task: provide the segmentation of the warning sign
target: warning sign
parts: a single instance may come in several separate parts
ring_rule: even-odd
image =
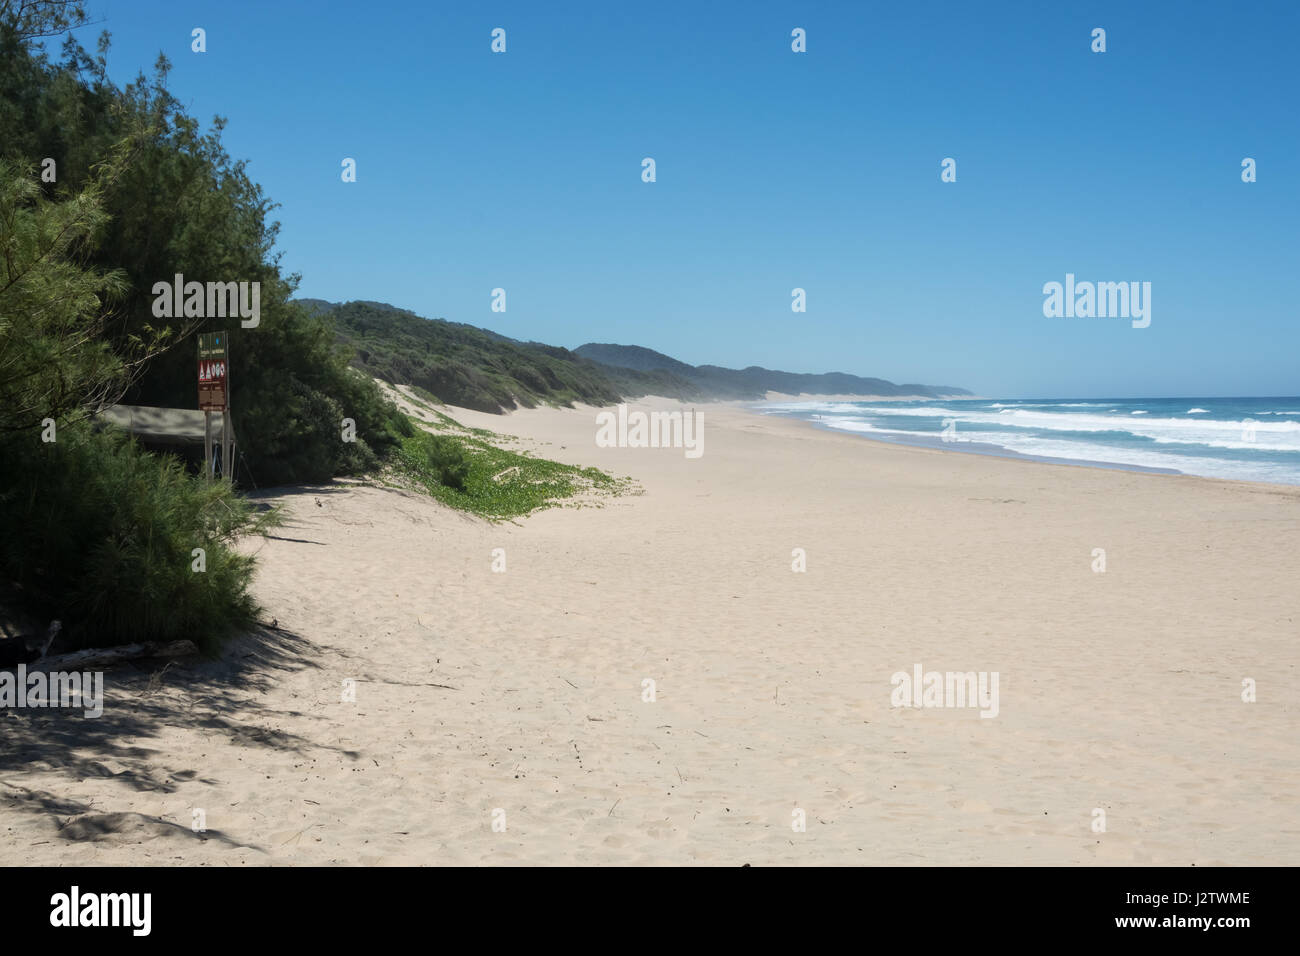
[[[199,409],[205,411],[225,411],[227,407],[228,361],[226,346],[226,332],[199,334],[199,364],[198,371]]]

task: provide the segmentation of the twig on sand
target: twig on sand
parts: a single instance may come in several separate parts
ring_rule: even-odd
[[[143,693],[147,696],[157,693],[161,688],[162,680],[166,673],[175,663],[175,661],[169,661],[163,668],[153,673],[150,678],[146,689]]]
[[[287,839],[283,841],[280,845],[283,846],[291,842],[297,842],[306,831],[308,829],[313,828],[309,826],[300,830],[293,834]]]
[[[386,680],[367,678],[357,678],[358,682],[363,683],[380,683],[392,686],[427,687],[459,691],[461,689],[449,685],[445,685],[437,683],[421,683],[390,681]]]

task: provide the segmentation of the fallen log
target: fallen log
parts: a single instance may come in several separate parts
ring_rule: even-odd
[[[27,672],[42,671],[68,671],[101,668],[136,659],[180,656],[198,654],[198,649],[191,640],[180,640],[167,643],[151,642],[90,649],[42,658],[27,664]]]

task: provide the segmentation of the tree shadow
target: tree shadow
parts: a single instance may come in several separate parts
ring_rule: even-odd
[[[219,657],[136,660],[104,671],[103,714],[89,718],[82,707],[0,708],[0,809],[50,816],[59,838],[96,841],[120,834],[145,837],[185,835],[219,839],[233,846],[247,846],[213,830],[194,835],[188,827],[136,814],[95,814],[88,805],[24,786],[24,773],[57,774],[73,785],[89,778],[108,778],[133,791],[172,793],[189,781],[220,785],[202,774],[202,768],[176,766],[175,757],[157,743],[167,728],[199,728],[225,736],[232,745],[276,751],[288,756],[329,751],[356,760],[358,752],[322,744],[276,728],[287,717],[307,716],[300,711],[261,705],[278,678],[306,669],[318,669],[319,647],[286,629],[263,627],[230,641]]]
[[[18,809],[50,817],[54,827],[52,834],[64,840],[80,842],[139,842],[160,837],[167,838],[193,839],[199,842],[214,839],[231,848],[248,849],[266,853],[265,849],[235,840],[221,831],[206,828],[199,830],[157,817],[133,812],[94,813],[92,805],[51,794],[47,791],[33,791],[0,778],[0,785],[8,789],[0,797],[8,809]]]
[[[335,483],[314,485],[291,485],[263,488],[241,492],[243,497],[254,503],[264,503],[269,499],[289,498],[310,496],[325,497],[347,493],[355,489],[358,484]]]

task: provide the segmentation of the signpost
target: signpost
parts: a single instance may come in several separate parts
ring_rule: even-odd
[[[210,479],[218,472],[213,457],[212,412],[222,412],[220,455],[220,472],[223,479],[233,481],[233,453],[234,441],[230,420],[229,395],[229,364],[226,332],[200,333],[198,345],[198,375],[199,407],[205,415],[205,476]]]

